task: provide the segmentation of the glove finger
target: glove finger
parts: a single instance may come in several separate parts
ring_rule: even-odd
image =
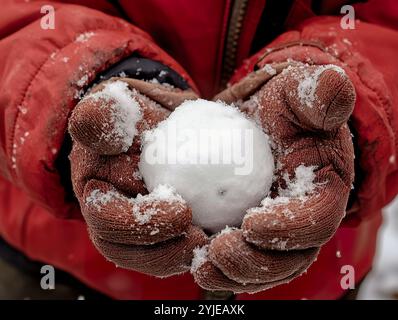
[[[184,90],[170,86],[150,82],[137,79],[129,78],[113,78],[118,79],[128,84],[130,88],[135,89],[149,98],[158,103],[168,110],[172,111],[182,103],[186,100],[195,100],[199,98],[197,94],[191,89]]]
[[[300,195],[296,197],[284,197],[278,198],[264,202],[262,206],[257,208],[249,209],[243,221],[242,225],[243,235],[247,241],[265,249],[287,250],[294,249],[303,249],[320,246],[327,242],[334,234],[345,214],[345,209],[347,204],[350,188],[334,170],[333,166],[328,166],[316,172],[314,189],[309,194],[304,196]]]
[[[210,243],[208,254],[210,261],[224,273],[228,278],[240,283],[267,283],[285,279],[293,275],[300,269],[302,273],[313,262],[318,252],[318,248],[313,248],[305,250],[286,251],[284,252],[272,250],[262,250],[245,241],[241,230],[235,230],[221,234],[214,239]]]
[[[301,64],[288,67],[282,74],[282,78],[275,81],[274,85],[279,87],[282,82],[282,87],[289,106],[295,117],[298,121],[298,125],[305,129],[312,130],[330,131],[341,127],[349,118],[354,108],[355,100],[355,88],[342,68],[334,65],[318,66],[312,66]]]
[[[193,256],[193,252],[194,248],[203,246],[207,244],[208,238],[202,230],[191,225],[186,231],[186,233],[180,237],[162,242],[154,245],[141,245],[135,246],[113,243],[103,239],[94,232],[91,232],[91,237],[98,250],[109,260],[113,262],[118,266],[123,268],[130,269],[143,273],[160,277],[164,277],[182,273],[189,270]]]
[[[142,245],[143,244],[151,244],[170,239],[180,235],[188,229],[191,223],[192,216],[191,211],[182,198],[165,187],[155,189],[152,193],[143,196],[139,195],[135,198],[128,198],[122,194],[110,184],[105,182],[94,180],[90,180],[85,187],[83,198],[81,200],[82,212],[86,221],[93,232],[105,240],[113,243]]]
[[[298,270],[293,274],[284,279],[279,280],[261,284],[249,283],[243,284],[230,279],[221,272],[221,270],[214,266],[210,261],[206,261],[196,269],[193,273],[194,278],[196,283],[204,289],[212,291],[231,291],[236,294],[241,293],[256,293],[261,291],[268,290],[272,288],[289,282],[302,274],[305,270]]]
[[[163,108],[148,98],[142,95],[135,90],[130,90],[127,85],[122,81],[118,81],[113,78],[110,80],[102,83],[96,87],[79,102],[73,111],[69,121],[69,131],[74,141],[80,143],[95,152],[102,155],[116,155],[125,152],[132,146],[135,139],[139,139],[139,135],[142,131],[153,127],[168,116],[169,111]]]
[[[273,77],[281,72],[285,68],[290,64],[285,62],[270,65],[266,65],[266,66],[256,71],[249,74],[240,81],[232,85],[216,95],[213,99],[213,101],[220,100],[228,104],[241,100],[245,100],[255,93],[262,86]]]
[[[270,288],[274,285],[270,284],[242,284],[228,278],[216,267],[209,261],[206,261],[193,272],[194,279],[197,284],[204,289],[212,291],[231,291],[235,293],[240,293],[244,292],[253,293],[265,290]]]

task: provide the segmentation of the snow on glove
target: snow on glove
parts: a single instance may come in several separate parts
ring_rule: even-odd
[[[180,196],[172,188],[161,185],[152,192],[148,194],[138,170],[138,164],[140,156],[140,135],[144,130],[152,128],[167,117],[171,111],[184,100],[196,98],[192,90],[182,90],[140,80],[124,78],[112,78],[94,87],[79,103],[74,110],[69,121],[69,131],[73,139],[73,147],[70,157],[72,172],[72,182],[92,239],[99,251],[109,260],[122,267],[157,276],[167,276],[187,271],[191,263],[193,249],[206,243],[207,236],[198,228],[191,225],[191,210]]]
[[[212,240],[209,245],[196,252],[196,261],[192,269],[196,281],[203,287],[210,290],[231,290],[235,292],[256,292],[290,281],[304,272],[316,258],[320,247],[332,237],[344,216],[349,195],[354,176],[354,154],[350,131],[346,123],[353,110],[355,99],[355,92],[352,84],[341,68],[333,65],[322,65],[318,66],[299,63],[282,63],[265,66],[219,94],[214,99],[236,104],[259,124],[270,137],[274,144],[273,151],[276,163],[276,173],[270,196],[264,199],[260,207],[248,209],[240,229],[222,233]]]

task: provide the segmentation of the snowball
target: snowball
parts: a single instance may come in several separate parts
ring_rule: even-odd
[[[186,101],[154,129],[143,134],[143,145],[139,168],[144,181],[149,191],[153,190],[160,184],[170,185],[186,200],[192,209],[193,215],[193,223],[211,232],[215,233],[223,229],[227,226],[239,226],[247,209],[259,205],[262,199],[268,194],[273,178],[274,162],[268,137],[254,122],[245,117],[237,108],[218,102],[213,102],[200,99],[193,101]]]

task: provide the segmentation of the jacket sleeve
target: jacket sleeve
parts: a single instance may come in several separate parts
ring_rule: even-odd
[[[56,162],[66,135],[68,117],[83,92],[99,73],[134,53],[147,58],[161,62],[173,69],[186,79],[186,72],[163,51],[156,46],[147,34],[123,20],[86,7],[68,4],[52,3],[55,10],[55,29],[42,29],[40,22],[44,14],[40,13],[41,6],[50,2],[30,2],[5,0],[1,2],[0,19],[0,168],[0,174],[5,178],[28,194],[35,202],[40,204],[56,215],[62,217],[72,217],[79,211],[75,202],[66,200],[67,194],[61,182],[60,173],[57,169]],[[193,87],[192,81],[188,79],[189,84]]]
[[[398,68],[398,31],[393,29],[372,24],[357,20],[355,24],[355,29],[341,29],[339,17],[324,17],[312,18],[299,25],[296,30],[284,33],[260,52],[246,62],[242,68],[235,73],[232,82],[236,81],[256,66],[261,67],[268,63],[283,61],[290,59],[317,64],[336,64],[344,68],[354,84],[357,96],[355,108],[350,121],[356,152],[356,180],[347,213],[359,212],[362,217],[369,214],[376,213],[398,193],[397,139],[398,125],[398,84],[397,80]]]

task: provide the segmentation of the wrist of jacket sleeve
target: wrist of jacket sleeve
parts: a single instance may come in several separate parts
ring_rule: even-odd
[[[44,30],[40,28],[40,18],[0,41],[0,58],[3,65],[0,71],[0,78],[2,82],[2,92],[0,96],[0,126],[5,130],[0,145],[0,173],[9,180],[29,194],[34,200],[44,206],[52,213],[61,217],[80,215],[76,202],[68,202],[66,191],[62,185],[56,162],[60,156],[60,150],[65,138],[68,116],[88,86],[95,80],[98,75],[133,53],[151,60],[158,61],[174,70],[185,78],[190,86],[195,90],[194,85],[180,66],[163,51],[153,43],[150,37],[142,31],[120,19],[108,16],[97,11],[79,6],[56,4],[57,26],[63,26],[52,30]],[[27,9],[40,12],[40,5],[36,8],[31,5]]]
[[[183,90],[190,88],[189,84],[184,78],[171,68],[157,61],[149,59],[133,56],[134,57],[129,57],[119,62],[98,76],[98,81],[103,81],[113,77],[124,77],[157,82],[161,84],[168,84]]]
[[[343,68],[353,83],[356,91],[357,98],[355,108],[350,121],[350,125],[355,136],[357,158],[356,183],[347,213],[359,212],[358,217],[363,217],[369,214],[376,213],[398,193],[398,184],[394,182],[398,175],[398,167],[396,162],[398,122],[398,111],[395,107],[398,102],[398,88],[396,84],[395,74],[398,67],[396,57],[396,49],[398,45],[398,31],[357,21],[355,29],[344,30],[340,26],[340,17],[316,17],[306,21],[299,26],[297,31],[291,31],[281,35],[269,45],[247,61],[243,65],[231,79],[231,83],[236,82],[249,72],[256,68],[261,68],[270,63],[295,60],[312,64],[334,64]]]

